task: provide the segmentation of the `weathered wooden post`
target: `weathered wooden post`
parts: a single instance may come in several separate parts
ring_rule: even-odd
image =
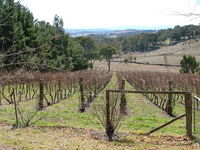
[[[43,109],[43,105],[44,93],[44,81],[42,80],[40,80],[39,85],[39,89],[40,87],[39,92],[40,90],[39,96],[38,109],[38,110],[42,110]]]
[[[126,109],[127,103],[125,95],[125,92],[121,92],[121,96],[120,100],[121,98],[120,108],[120,112],[123,114],[127,114],[127,107]],[[122,79],[121,84],[120,90],[125,90],[125,80],[123,80]]]
[[[95,78],[94,80],[95,87],[94,90],[94,97],[96,97],[97,91],[97,82]]]
[[[110,71],[111,65],[111,60],[109,58],[108,63],[108,71]]]
[[[14,105],[15,115],[15,120],[16,124],[12,127],[14,128],[18,128],[19,125],[18,112],[17,104],[15,94],[15,90],[16,89],[12,88],[12,92],[11,95],[13,96],[12,99]]]
[[[80,101],[80,105],[79,110],[81,113],[85,111],[85,106],[84,97],[83,84],[83,78],[80,78],[79,83],[80,90],[79,88],[80,92],[80,96],[81,100]]]
[[[28,86],[29,84],[28,89],[29,100],[30,98],[31,100],[31,84],[29,82]]]
[[[19,95],[19,100],[21,103],[22,99],[22,94],[20,90]]]
[[[167,115],[173,116],[172,111],[173,110],[172,103],[173,95],[170,93],[168,95],[168,99],[166,107],[166,112],[169,114]],[[171,92],[172,92],[173,88],[173,82],[171,81],[169,81],[168,86],[169,84],[168,89],[169,87],[169,92]]]
[[[110,97],[109,92],[110,91],[106,90],[106,133],[108,137],[108,140],[111,141],[112,141],[112,135],[110,133],[112,129],[111,128],[110,112]]]
[[[2,91],[0,89],[0,105],[2,105]]]
[[[61,82],[58,83],[59,91],[59,100],[62,100],[63,98],[63,94],[62,89]]]
[[[16,123],[14,127],[17,128],[18,128],[19,124],[18,113],[17,107],[17,103],[15,98],[14,96],[13,102],[14,100],[13,104],[14,102],[15,115]],[[13,90],[13,92],[14,92],[14,91]]]
[[[186,135],[191,138],[192,138],[192,94],[188,92],[188,93],[185,94],[185,104],[186,118]]]

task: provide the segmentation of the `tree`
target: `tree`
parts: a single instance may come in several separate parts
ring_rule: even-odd
[[[8,68],[7,66],[7,69],[13,69],[21,67],[20,62],[25,62],[28,60],[29,54],[22,51],[26,51],[27,47],[31,47],[33,41],[32,36],[34,32],[34,21],[32,13],[18,2],[15,3],[13,0],[2,0],[4,1],[0,1],[0,11],[1,15],[0,16],[0,22],[1,26],[0,31],[0,44],[3,64],[7,65],[12,64],[14,64]]]
[[[87,69],[89,65],[88,62],[87,58],[84,57],[84,49],[76,40],[72,39],[70,39],[69,42],[69,55],[71,59],[72,62],[70,68],[73,71],[81,70],[83,69]]]
[[[56,29],[61,33],[64,34],[64,29],[63,28],[64,22],[62,18],[57,15],[55,15],[53,23],[53,26],[57,28]]]
[[[24,68],[28,70],[43,71],[51,71],[60,70],[58,71],[67,70],[71,70],[88,69],[88,62],[91,58],[90,51],[93,51],[94,45],[94,41],[88,39],[84,40],[81,44],[77,42],[75,38],[70,38],[68,34],[66,34],[63,25],[64,23],[62,18],[55,14],[53,25],[49,24],[48,22],[35,20],[31,12],[19,2],[15,2],[14,0],[0,0],[0,68],[7,70],[13,70],[21,68]]]
[[[108,71],[110,71],[110,60],[114,54],[118,53],[117,52],[115,48],[109,45],[105,45],[107,46],[102,46],[104,47],[100,48],[100,52],[99,53],[100,57],[106,60],[108,65]]]
[[[180,63],[181,64],[181,68],[180,72],[187,73],[196,73],[197,72],[199,68],[197,67],[199,67],[199,63],[197,62],[195,57],[193,56],[187,55],[189,56],[184,55],[183,58]]]
[[[83,36],[75,38],[81,45],[84,49],[84,56],[88,59],[86,60],[90,61],[90,66],[91,70],[93,68],[93,64],[95,60],[96,58],[97,60],[97,55],[95,43],[93,39],[89,37],[84,37]]]

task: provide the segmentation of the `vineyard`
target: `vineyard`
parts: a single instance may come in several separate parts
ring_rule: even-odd
[[[50,73],[26,72],[22,71],[18,72],[1,73],[0,84],[0,123],[9,126],[13,126],[10,128],[34,126],[38,128],[51,127],[64,127],[91,130],[93,132],[103,132],[106,124],[105,119],[105,111],[106,90],[112,89],[150,91],[180,91],[178,92],[188,91],[192,93],[193,97],[193,134],[197,140],[200,138],[200,125],[198,120],[200,116],[199,99],[200,93],[199,91],[200,79],[199,75],[191,75],[171,73],[149,72],[118,72],[96,71],[88,70],[86,71]],[[176,117],[185,113],[185,106],[184,95],[178,94],[158,94],[154,93],[148,94],[126,94],[122,92],[110,94],[111,100],[116,100],[110,110],[113,110],[111,114],[111,120],[114,124],[120,122],[119,134],[123,140],[135,141],[129,133],[142,135],[156,127],[171,120]],[[183,118],[166,127],[155,132],[154,135],[177,136],[181,137],[185,134],[185,119]],[[177,145],[171,144],[172,148]],[[102,135],[98,133],[95,137],[98,136]],[[48,147],[43,148],[48,150]]]

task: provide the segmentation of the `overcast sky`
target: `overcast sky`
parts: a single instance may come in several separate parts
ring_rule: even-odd
[[[198,3],[199,0],[21,0],[21,3],[30,9],[36,19],[40,20],[44,20],[48,22],[52,23],[53,19],[56,14],[63,18],[64,22],[64,28],[107,28],[125,26],[168,26],[192,24],[200,24],[200,17],[196,18],[191,18],[185,17],[178,15],[173,15],[177,12],[184,13],[200,13],[200,3]]]

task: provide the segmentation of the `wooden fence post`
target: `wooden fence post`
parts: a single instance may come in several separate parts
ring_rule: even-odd
[[[80,90],[79,88],[80,92],[80,96],[81,100],[80,101],[80,105],[79,110],[81,113],[85,111],[85,106],[84,97],[83,84],[83,78],[80,78],[79,83]]]
[[[40,88],[39,91],[40,91],[39,96],[38,109],[38,110],[42,110],[43,109],[43,105],[44,93],[44,81],[42,80],[40,80],[39,87]]]
[[[108,63],[108,71],[110,71],[111,65],[111,60],[109,58]]]
[[[110,91],[106,90],[106,133],[109,139],[109,141],[112,141],[112,136],[110,136],[111,121],[110,118],[110,97],[109,92]]]
[[[18,128],[19,124],[18,112],[17,108],[17,104],[15,94],[14,87],[12,92],[13,98],[13,102],[15,110],[15,121],[16,125],[15,123],[14,128]]]
[[[186,118],[186,135],[191,138],[192,138],[192,94],[190,93],[186,93],[185,96],[185,104]]]
[[[121,99],[120,108],[120,112],[123,114],[127,114],[127,108],[126,107],[127,103],[125,95],[125,92],[121,92]],[[123,80],[122,79],[121,84],[120,90],[125,90],[125,80]]]
[[[2,105],[2,91],[0,89],[0,105]]]
[[[173,116],[172,112],[173,108],[172,107],[172,103],[173,95],[170,93],[168,94],[168,99],[166,107],[166,113],[167,111],[168,115]],[[170,80],[168,84],[169,86],[168,87],[170,92],[171,92],[172,92],[173,88],[173,82],[171,81]]]

